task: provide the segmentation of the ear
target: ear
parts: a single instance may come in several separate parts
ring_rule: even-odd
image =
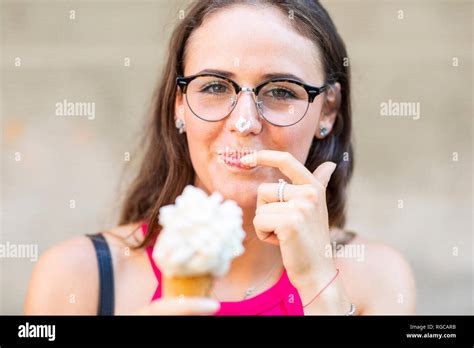
[[[338,81],[336,83],[329,85],[326,93],[322,108],[321,113],[315,134],[315,138],[321,139],[325,138],[331,132],[337,116],[340,107],[341,99],[341,87]],[[326,135],[321,136],[320,132],[321,126],[327,129]]]
[[[184,99],[183,94],[180,88],[178,86],[177,88],[175,100],[175,121],[178,119],[182,119],[180,120],[184,121]]]

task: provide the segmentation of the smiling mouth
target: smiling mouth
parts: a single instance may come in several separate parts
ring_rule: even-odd
[[[218,158],[218,162],[229,166],[235,168],[248,170],[253,168],[240,162],[240,158],[247,155],[256,153],[256,150],[246,148],[244,149],[233,149],[226,147],[225,151],[217,151]]]

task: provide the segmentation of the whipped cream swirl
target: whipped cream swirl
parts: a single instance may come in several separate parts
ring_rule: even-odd
[[[159,213],[159,223],[163,227],[157,239],[153,252],[153,259],[165,276],[192,276],[210,274],[217,277],[226,274],[229,270],[232,259],[242,254],[244,250],[242,243],[245,233],[242,228],[242,210],[234,201],[230,200],[223,201],[222,195],[215,191],[210,197],[202,190],[189,184],[176,200],[175,204],[161,207]]]

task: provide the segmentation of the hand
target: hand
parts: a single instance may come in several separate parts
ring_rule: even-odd
[[[220,306],[219,302],[205,297],[186,297],[184,298],[161,298],[156,300],[134,313],[136,315],[210,315],[214,314],[219,310]]]
[[[259,186],[258,193],[256,214],[253,221],[257,237],[263,241],[279,245],[285,269],[291,282],[299,291],[310,288],[309,292],[316,293],[314,287],[323,286],[335,275],[336,271],[333,259],[325,256],[325,247],[330,244],[328,216],[326,201],[326,187],[333,172],[337,165],[331,162],[323,163],[312,173],[300,162],[289,153],[277,151],[263,150],[240,159],[244,164],[252,166],[263,165],[278,168],[291,182],[284,187],[284,202],[280,202],[277,193],[279,183],[264,183]]]

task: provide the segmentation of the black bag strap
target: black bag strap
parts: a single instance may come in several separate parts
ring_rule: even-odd
[[[96,234],[87,234],[86,236],[90,238],[94,246],[98,262],[99,272],[99,294],[98,315],[114,315],[114,277],[111,253],[107,242],[102,233],[98,233]]]

